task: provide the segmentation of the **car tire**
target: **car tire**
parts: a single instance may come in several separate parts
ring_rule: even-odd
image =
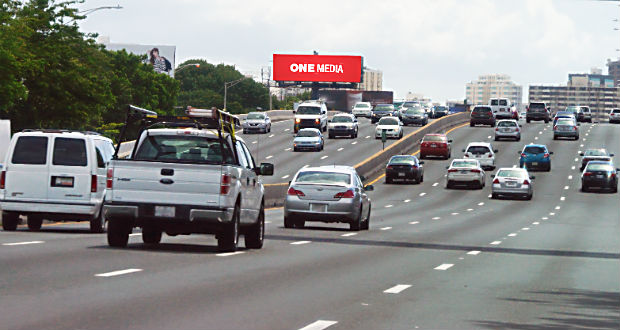
[[[582,185],[581,190],[583,192],[588,192],[589,188],[585,185]]]
[[[296,228],[303,229],[305,226],[305,220],[297,219],[294,223],[294,227]]]
[[[496,137],[494,137],[494,141],[499,141],[499,139],[496,135]]]
[[[387,176],[386,175],[386,179],[385,183],[387,184],[391,184],[393,183],[393,179]]]
[[[32,214],[27,216],[27,225],[30,231],[40,231],[40,230],[42,226],[43,219],[42,215],[34,215]]]
[[[158,227],[154,225],[147,225],[142,228],[142,237],[144,244],[151,245],[155,245],[160,243],[162,236],[162,230]]]
[[[528,201],[533,199],[533,191],[531,194],[527,195],[526,200],[528,200]]]
[[[2,214],[2,226],[4,231],[14,231],[16,230],[20,220],[19,215],[18,213],[3,211]]]
[[[284,227],[288,229],[291,229],[295,227],[295,221],[293,217],[291,216],[285,216],[284,219]]]
[[[353,231],[360,231],[362,227],[362,216],[363,218],[362,211],[362,207],[360,207],[359,212],[357,219],[353,220],[350,224],[350,230]]]
[[[369,204],[368,209],[369,207],[368,212],[366,220],[362,223],[362,229],[365,230],[369,230],[369,226],[371,213],[371,204]]]
[[[491,195],[491,199],[498,199],[499,197],[500,196],[496,193],[492,193]]]
[[[544,120],[544,123],[549,123],[549,119],[545,119],[547,120]]]
[[[234,252],[237,250],[240,233],[240,209],[239,202],[236,203],[233,213],[233,217],[231,223],[226,225],[223,229],[219,234],[217,238],[218,242],[218,250],[221,252]]]
[[[426,159],[424,158],[427,157],[423,154],[420,154],[420,160]]]
[[[247,134],[247,130],[244,129],[243,132],[243,134]]]
[[[554,135],[553,138],[553,140],[557,140],[558,138],[558,137]]]
[[[102,233],[106,231],[106,223],[105,218],[103,212],[103,208],[102,206],[99,212],[99,216],[91,218],[89,224],[91,234],[92,233]]]
[[[470,122],[470,127],[474,127],[476,125],[472,122]]]
[[[526,123],[530,123],[531,120],[530,119],[526,119]]]
[[[517,142],[521,140],[521,136],[518,136],[516,139]]]
[[[114,219],[108,219],[107,241],[109,246],[123,248],[127,246],[129,235],[132,229],[132,227],[128,224],[128,220],[120,218]]]
[[[550,172],[551,170],[551,163],[549,163],[546,167],[546,172]]]
[[[453,183],[449,180],[447,180],[446,185],[446,189],[452,189],[453,185]]]
[[[420,183],[424,182],[424,177],[422,174],[420,178]]]
[[[247,230],[244,236],[245,244],[246,248],[251,249],[260,249],[263,247],[264,239],[264,228],[265,222],[264,205],[261,206],[256,224],[251,225]]]
[[[295,147],[293,150],[294,152],[298,152],[298,148]]]
[[[328,136],[329,139],[334,139],[334,135],[331,133],[329,133]]]

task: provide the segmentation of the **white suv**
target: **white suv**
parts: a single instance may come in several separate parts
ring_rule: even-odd
[[[373,108],[370,102],[357,102],[352,109],[352,114],[356,116],[361,116],[369,118],[371,117]]]
[[[106,186],[106,165],[114,153],[114,148],[111,140],[95,133],[57,130],[26,130],[13,136],[0,177],[0,207],[2,211],[2,225],[4,230],[15,231],[21,215],[26,215],[29,230],[40,230],[43,219],[61,221],[90,221],[91,232],[104,232],[105,222],[101,212]]]
[[[495,169],[495,154],[499,151],[493,148],[491,144],[486,142],[473,142],[468,144],[467,148],[463,149],[465,159],[474,159],[479,161],[481,166],[485,169]]]
[[[296,133],[303,128],[317,128],[323,132],[327,132],[327,124],[328,120],[327,113],[327,108],[324,102],[319,100],[303,101],[298,107],[295,113],[294,126],[294,132]]]

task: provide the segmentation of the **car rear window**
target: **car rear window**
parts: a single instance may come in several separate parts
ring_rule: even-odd
[[[572,126],[575,125],[574,121],[571,119],[560,118],[557,122],[557,125],[568,125]]]
[[[379,125],[398,125],[398,120],[395,118],[383,117],[385,118],[381,118],[378,124]]]
[[[531,103],[529,107],[530,110],[545,110],[545,105],[542,103]]]
[[[605,150],[599,149],[588,149],[590,150],[586,150],[584,154],[586,156],[607,156],[607,152]]]
[[[492,99],[490,103],[492,103],[490,104],[494,106],[498,105],[499,101],[500,100],[494,99]]]
[[[473,110],[473,112],[491,112],[491,108],[487,107],[475,107]]]
[[[16,164],[41,165],[46,164],[47,155],[48,137],[21,136],[23,137],[19,137],[14,148],[12,159],[12,163]]]
[[[54,143],[52,165],[69,166],[87,166],[87,161],[86,144],[84,139],[68,138],[54,138]]]
[[[460,167],[473,168],[477,167],[477,163],[476,162],[468,161],[454,161],[451,166],[454,167]]]
[[[369,108],[369,105],[365,103],[359,103],[355,105],[355,108]]]
[[[589,163],[586,168],[585,171],[585,172],[594,171],[600,171],[613,172],[614,170],[613,166],[606,164],[593,163]]]
[[[412,165],[416,164],[416,160],[414,157],[410,156],[399,156],[395,157],[392,157],[389,162],[389,164],[396,165]]]
[[[296,179],[296,183],[307,183],[330,184],[350,184],[351,180],[351,175],[346,173],[329,172],[315,171],[306,171],[299,173]]]
[[[318,131],[310,130],[300,130],[297,134],[296,136],[299,137],[315,137],[319,136],[320,133]]]
[[[500,106],[507,106],[507,100],[500,100],[499,103]]]
[[[510,121],[501,121],[496,125],[499,127],[515,127],[518,125],[514,122]]]
[[[523,152],[525,153],[532,154],[542,154],[547,152],[545,148],[537,146],[529,146],[525,148]]]
[[[422,141],[423,142],[442,142],[446,140],[446,138],[442,136],[431,135],[427,135],[426,137],[425,135]]]
[[[509,170],[500,170],[497,174],[498,177],[508,177],[521,178],[525,177],[525,172],[520,170],[513,170],[507,169]]]
[[[485,146],[472,146],[468,148],[467,151],[468,152],[475,155],[482,155],[487,153],[490,152],[489,148]]]
[[[144,141],[137,150],[135,159],[145,161],[158,161],[186,163],[221,164],[223,160],[222,151],[219,140],[200,136],[183,135],[179,136],[175,135],[150,135]],[[223,144],[226,157],[225,162],[230,164],[234,163],[232,154],[227,144]]]

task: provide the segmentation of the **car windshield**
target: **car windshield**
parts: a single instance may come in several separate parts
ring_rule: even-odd
[[[258,119],[260,120],[265,119],[265,115],[263,114],[253,113],[251,113],[247,115],[247,119],[251,119],[254,120]]]
[[[374,109],[374,111],[392,111],[394,110],[394,106],[390,105],[377,105]]]
[[[542,103],[531,103],[529,107],[531,109],[540,110],[545,109],[545,105]]]
[[[499,127],[515,127],[517,126],[516,122],[510,121],[501,121],[496,125]]]
[[[136,153],[135,160],[152,161],[179,162],[182,163],[209,163],[218,164],[223,162],[222,150],[218,139],[204,137],[191,135],[148,135],[139,147]],[[223,144],[226,157],[225,163],[233,163],[232,154],[227,144]]]
[[[437,106],[436,108],[435,106],[435,111],[446,111],[447,109],[446,107],[442,106]]]
[[[478,167],[476,162],[470,161],[453,161],[451,165],[451,167],[459,167],[474,168]]]
[[[602,149],[589,149],[583,154],[586,156],[607,156],[607,154],[606,150]]]
[[[615,170],[612,165],[608,164],[594,163],[589,163],[586,168],[585,171],[585,172],[596,171],[601,171],[612,172]]]
[[[355,108],[369,108],[369,105],[365,103],[359,103],[355,105]]]
[[[412,165],[416,164],[415,158],[412,156],[395,156],[394,158],[393,156],[389,162],[389,164],[394,165]]]
[[[404,113],[409,114],[423,114],[425,113],[424,110],[420,109],[409,109]]]
[[[547,152],[548,151],[544,148],[539,146],[529,146],[524,149],[523,153],[530,154],[543,154]]]
[[[299,173],[296,179],[295,183],[302,183],[325,184],[344,184],[348,185],[351,181],[351,174],[333,172],[311,171],[305,171],[300,173]]]
[[[474,108],[473,112],[491,112],[491,108],[485,107],[478,107]]]
[[[395,118],[384,117],[383,119],[382,117],[378,123],[380,125],[398,125],[398,120]]]
[[[296,113],[302,115],[317,115],[321,114],[321,108],[317,106],[299,106]]]
[[[335,116],[334,118],[333,116],[332,122],[337,123],[349,123],[353,122],[353,119],[351,117],[347,116]]]
[[[476,155],[482,155],[490,152],[489,148],[485,146],[472,146],[467,149],[467,152]]]
[[[319,132],[311,130],[301,130],[297,133],[296,137],[318,137],[319,133]]]
[[[422,141],[423,142],[441,142],[445,141],[446,138],[442,136],[432,135],[427,135],[426,137],[425,135]]]
[[[526,172],[519,170],[506,169],[504,170],[500,170],[497,174],[498,177],[507,178],[507,177],[512,178],[525,178],[526,176]]]

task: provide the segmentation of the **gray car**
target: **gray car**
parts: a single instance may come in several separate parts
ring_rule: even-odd
[[[568,118],[561,118],[553,125],[553,139],[556,140],[560,138],[572,138],[579,141],[579,128],[580,124],[575,120]]]
[[[535,177],[529,175],[528,171],[523,168],[500,168],[493,179],[492,188],[492,198],[496,199],[502,196],[517,196],[526,198],[527,200],[531,200],[533,196],[533,181]]]
[[[508,119],[504,120],[498,120],[495,130],[495,136],[494,138],[496,142],[500,139],[513,139],[520,142],[521,136],[521,131],[520,126],[516,120],[512,119]]]
[[[242,125],[243,129],[243,133],[245,134],[253,132],[262,133],[266,133],[270,132],[271,128],[271,121],[268,115],[264,113],[258,112],[249,112],[246,118]]]
[[[284,228],[302,228],[307,221],[316,221],[330,223],[350,223],[350,229],[355,231],[363,229],[368,230],[371,212],[371,200],[366,192],[374,189],[372,185],[364,186],[355,169],[349,166],[334,166],[326,166],[302,168],[297,172],[288,189],[284,205]]]

